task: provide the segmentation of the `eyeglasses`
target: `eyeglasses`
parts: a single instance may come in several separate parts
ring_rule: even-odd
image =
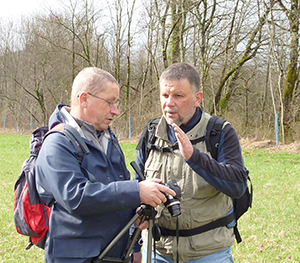
[[[109,101],[105,99],[95,95],[88,92],[86,93],[94,97],[102,100],[108,103],[110,107],[111,107],[116,104],[118,103],[118,99],[117,101]]]

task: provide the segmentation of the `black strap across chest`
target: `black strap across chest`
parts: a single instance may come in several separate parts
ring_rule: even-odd
[[[150,150],[155,150],[159,151],[163,153],[170,152],[174,152],[174,150],[177,150],[179,146],[178,147],[178,143],[175,144],[171,146],[164,147],[153,144],[152,143],[149,147]],[[192,140],[191,141],[192,145],[196,144],[205,140],[205,136],[203,136],[196,139]]]

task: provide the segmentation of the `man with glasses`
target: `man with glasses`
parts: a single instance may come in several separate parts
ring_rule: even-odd
[[[126,167],[123,153],[116,137],[109,126],[115,116],[120,114],[116,104],[119,98],[119,85],[115,79],[110,73],[95,67],[90,67],[82,70],[76,77],[73,82],[71,98],[71,107],[61,104],[57,106],[49,121],[49,127],[52,129],[59,124],[67,124],[75,128],[89,149],[89,153],[84,155],[81,166],[77,158],[75,148],[68,138],[61,133],[52,133],[45,139],[36,163],[36,182],[37,188],[43,200],[47,205],[51,205],[51,212],[50,223],[45,248],[45,262],[70,262],[75,263],[92,262],[109,243],[123,228],[134,214],[141,202],[156,207],[167,200],[163,192],[173,195],[176,195],[171,189],[160,184],[161,180],[156,179],[139,182],[130,180],[130,175]],[[119,258],[123,255],[129,235],[125,234],[111,249],[106,256],[115,258]]]

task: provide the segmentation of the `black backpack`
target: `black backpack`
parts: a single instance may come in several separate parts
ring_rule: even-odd
[[[248,177],[249,185],[246,190],[242,197],[237,199],[233,198],[234,212],[224,217],[217,220],[211,222],[201,227],[190,230],[179,230],[180,236],[188,236],[198,234],[220,227],[225,226],[232,222],[235,218],[236,224],[234,228],[234,233],[238,244],[242,241],[242,240],[237,227],[237,221],[248,209],[252,207],[253,191],[251,180],[249,176],[249,172],[245,167]],[[205,136],[199,138],[191,141],[192,145],[202,141],[205,141],[207,149],[211,154],[212,158],[217,159],[218,149],[223,126],[226,120],[216,117],[218,116],[213,116],[209,119],[208,123]],[[178,148],[178,144],[167,147],[160,147],[154,144],[156,139],[155,135],[155,131],[160,119],[156,118],[148,122],[141,134],[139,141],[137,145],[136,150],[140,150],[144,146],[145,156],[147,160],[148,155],[151,150],[155,150],[163,152],[172,152]],[[162,235],[169,236],[176,236],[176,231],[161,228]]]
[[[14,187],[14,221],[17,232],[23,235],[29,236],[29,242],[26,248],[26,250],[30,249],[33,244],[44,250],[45,241],[49,226],[49,220],[51,211],[50,206],[52,205],[47,206],[40,197],[37,191],[35,183],[35,164],[44,139],[50,134],[54,132],[60,132],[69,138],[76,150],[78,162],[81,164],[84,154],[88,154],[89,150],[87,146],[79,134],[76,129],[66,124],[64,124],[55,126],[54,130],[49,131],[48,127],[44,126],[37,129],[32,133],[30,141],[30,157],[24,161],[20,174],[18,177]]]

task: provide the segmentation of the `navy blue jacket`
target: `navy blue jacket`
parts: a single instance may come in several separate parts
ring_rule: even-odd
[[[108,146],[107,155],[91,142],[84,139],[91,153],[85,155],[81,166],[94,176],[93,180],[88,179],[82,171],[76,156],[75,149],[67,137],[60,133],[54,133],[48,136],[44,142],[38,157],[36,165],[36,182],[38,190],[43,199],[47,203],[54,198],[50,220],[50,226],[46,243],[45,252],[46,262],[92,262],[92,258],[97,256],[131,219],[136,208],[140,203],[138,181],[130,181],[130,175],[125,165],[124,156],[116,137],[110,130],[110,140]],[[122,257],[129,235],[125,236],[115,245],[107,255],[113,257]],[[56,124],[65,121],[60,113],[60,109],[64,106],[60,104],[50,118],[49,124],[50,128]]]

